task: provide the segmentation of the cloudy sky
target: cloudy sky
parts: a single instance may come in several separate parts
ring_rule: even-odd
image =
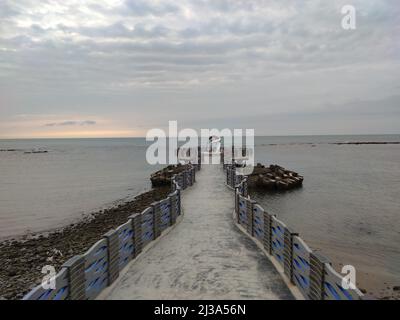
[[[400,133],[400,6],[397,0],[168,0],[0,0],[0,138],[43,137],[79,137],[144,136],[149,128],[168,126],[168,120],[178,120],[180,128],[254,128],[257,135]],[[343,30],[341,7],[347,4],[353,5],[357,11],[357,30]]]

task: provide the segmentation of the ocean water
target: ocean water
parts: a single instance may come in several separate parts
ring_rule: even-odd
[[[400,285],[400,145],[337,145],[333,143],[352,141],[400,141],[400,135],[382,136],[316,136],[294,137],[256,137],[255,159],[264,164],[277,164],[298,172],[305,177],[303,188],[282,194],[256,194],[257,201],[298,233],[314,249],[320,250],[339,268],[339,263],[354,265],[363,284],[370,291],[383,290],[387,286]],[[18,236],[28,232],[43,231],[62,226],[94,211],[132,198],[150,187],[149,175],[160,167],[148,165],[145,159],[146,143],[142,138],[127,139],[11,140],[0,140],[0,149],[16,149],[16,151],[0,152],[0,238]],[[24,152],[38,148],[47,149],[50,153],[30,154]]]
[[[0,152],[0,238],[20,235],[29,232],[37,232],[59,227],[74,221],[92,212],[130,199],[151,187],[149,178],[151,173],[157,170],[160,166],[150,166],[145,160],[146,145],[145,139],[93,139],[27,140],[0,140],[0,149],[17,149],[11,152]],[[25,154],[32,149],[42,149],[50,152],[41,154]]]

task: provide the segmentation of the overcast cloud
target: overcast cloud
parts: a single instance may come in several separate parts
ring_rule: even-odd
[[[167,126],[169,120],[178,120],[181,128],[235,127],[254,128],[257,135],[379,133],[400,133],[400,6],[398,0],[303,0],[183,0],[179,1],[131,0],[80,1],[76,0],[2,0],[0,4],[0,137],[125,136],[144,136],[147,129]],[[357,29],[349,31],[341,29],[341,7],[348,3],[357,8]]]

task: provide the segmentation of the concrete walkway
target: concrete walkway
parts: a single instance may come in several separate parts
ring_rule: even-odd
[[[293,299],[292,295],[269,260],[249,238],[238,230],[233,221],[232,213],[234,204],[233,193],[224,184],[224,174],[220,165],[203,165],[202,169],[196,176],[196,184],[183,192],[183,208],[185,216],[179,225],[163,238],[145,254],[131,264],[128,269],[105,299]]]

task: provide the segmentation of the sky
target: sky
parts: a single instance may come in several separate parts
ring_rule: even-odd
[[[400,133],[400,6],[398,0],[202,0],[84,0],[0,0],[0,138],[56,138],[145,136],[150,128],[167,128],[169,120],[177,120],[180,129],[235,128],[254,129],[256,135],[368,134]],[[342,26],[342,6],[351,4],[356,10],[356,30],[345,30]]]

